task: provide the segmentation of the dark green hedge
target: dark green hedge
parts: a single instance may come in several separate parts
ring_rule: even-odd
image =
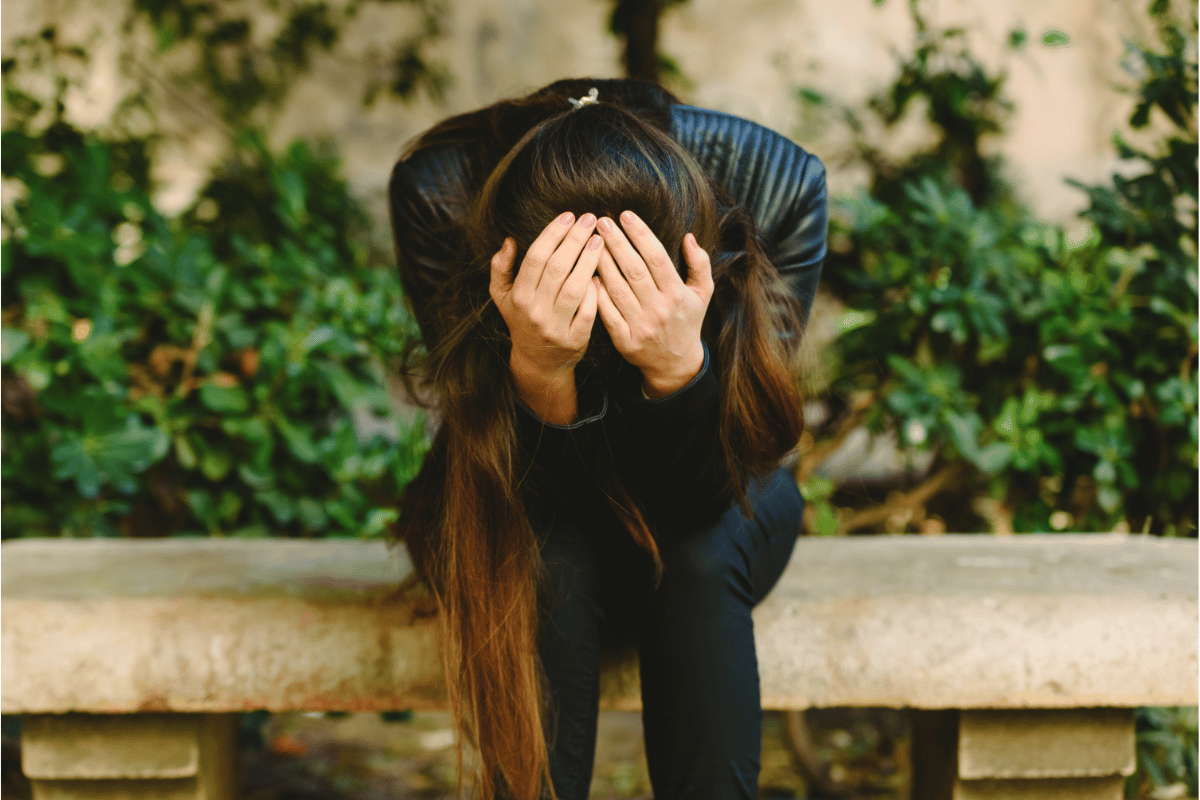
[[[3,133],[3,176],[24,186],[24,195],[6,216],[3,252],[3,535],[159,535],[189,533],[220,535],[379,535],[393,515],[394,496],[418,468],[426,444],[420,419],[401,422],[391,414],[387,388],[391,362],[413,330],[387,253],[368,253],[365,218],[348,193],[333,157],[297,143],[276,159],[254,135],[241,138],[235,156],[204,190],[199,201],[178,221],[157,214],[147,195],[145,144],[92,141],[61,125],[36,138],[16,130]],[[356,435],[354,416],[386,428],[387,435]]]

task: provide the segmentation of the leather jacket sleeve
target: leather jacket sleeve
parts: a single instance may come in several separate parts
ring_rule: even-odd
[[[828,205],[825,169],[819,159],[781,135],[761,125],[725,113],[678,104],[672,108],[672,134],[725,190],[753,216],[768,256],[792,289],[807,316],[814,298],[826,252]]]

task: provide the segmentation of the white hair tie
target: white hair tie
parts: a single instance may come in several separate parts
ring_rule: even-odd
[[[586,105],[598,103],[598,88],[592,87],[587,96],[581,97],[580,99],[568,98],[574,109],[579,109]]]

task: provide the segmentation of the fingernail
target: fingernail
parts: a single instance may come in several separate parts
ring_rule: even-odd
[[[690,233],[685,234],[684,242],[686,246],[691,247],[696,246],[697,243],[693,234],[689,232]]]
[[[591,227],[596,221],[595,215],[589,212],[584,214],[580,219],[580,224],[584,227]]]
[[[607,217],[599,219],[597,226],[603,233],[609,233],[613,230],[612,221]]]
[[[599,248],[602,244],[602,240],[599,236],[593,235],[589,240],[586,246],[587,250],[595,250]]]
[[[568,211],[563,213],[556,221],[563,225],[570,225],[574,221],[574,217],[573,213]]]
[[[627,225],[632,224],[638,221],[637,216],[630,211],[627,210],[621,213],[621,221]]]

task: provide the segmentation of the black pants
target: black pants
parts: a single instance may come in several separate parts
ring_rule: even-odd
[[[760,765],[762,711],[751,609],[773,588],[790,558],[800,526],[803,503],[791,473],[781,470],[750,486],[754,518],[747,521],[736,506],[704,529],[655,533],[665,571],[660,586],[651,592],[652,567],[649,559],[610,512],[595,511],[586,518],[560,513],[538,531],[548,578],[538,595],[541,612],[540,657],[550,685],[551,717],[546,728],[552,780],[559,800],[585,800],[589,794],[596,744],[601,649],[615,653],[636,644],[639,656],[646,755],[656,800],[756,798]]]

